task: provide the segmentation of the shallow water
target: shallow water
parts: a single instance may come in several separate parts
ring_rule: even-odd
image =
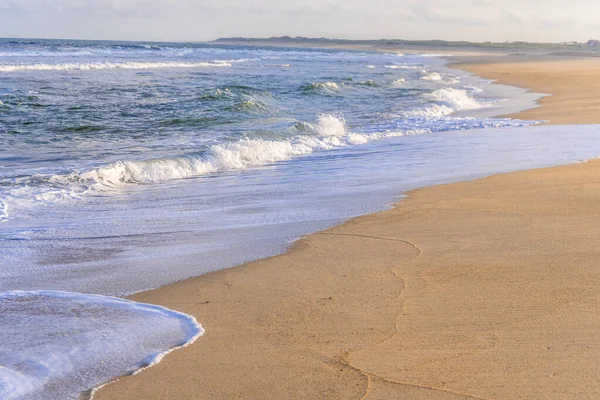
[[[184,345],[204,332],[194,319],[186,315],[157,306],[147,305],[110,297],[50,291],[16,291],[0,294],[0,319],[2,326],[0,334],[0,395],[2,399],[27,399],[32,400],[77,398],[78,393],[88,390],[124,373],[130,373],[158,361],[166,350]]]
[[[200,327],[184,316],[161,309],[159,324],[147,306],[127,303],[127,319],[121,303],[107,296],[131,293],[281,252],[297,237],[339,223],[347,218],[384,209],[408,189],[502,172],[578,161],[600,156],[596,126],[530,127],[536,122],[490,118],[529,105],[538,97],[514,88],[497,86],[445,67],[441,59],[416,55],[289,49],[238,48],[182,44],[1,40],[0,45],[0,287],[0,325],[12,327],[4,332],[0,352],[0,398],[46,398],[57,387],[62,388],[58,397],[69,398],[115,376],[138,368],[146,358],[188,341]],[[67,332],[78,331],[87,341],[75,354],[69,352],[70,341],[51,341],[47,351],[33,345],[40,339],[22,334],[30,331],[46,337],[61,330],[62,316],[71,314],[75,305],[86,318],[69,321]],[[119,324],[119,339],[101,342],[101,326]],[[146,323],[158,329],[138,338],[134,335]],[[53,307],[51,313],[39,313],[39,298]],[[112,356],[134,349],[126,359]],[[55,365],[51,360],[58,356],[65,361]]]

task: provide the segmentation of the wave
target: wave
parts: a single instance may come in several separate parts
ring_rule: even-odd
[[[430,58],[450,57],[453,57],[453,55],[448,53],[412,53],[411,56]]]
[[[82,199],[90,195],[111,195],[128,185],[151,184],[188,178],[194,178],[216,173],[260,167],[322,151],[353,145],[367,144],[372,141],[401,136],[443,131],[505,126],[526,126],[535,122],[510,120],[463,118],[445,118],[459,108],[475,107],[475,100],[463,99],[464,95],[440,90],[436,96],[440,99],[450,98],[457,103],[453,109],[448,100],[439,100],[426,107],[401,110],[395,114],[397,119],[380,124],[375,124],[360,132],[351,132],[342,117],[327,114],[319,115],[315,123],[298,121],[287,129],[295,135],[284,139],[268,140],[264,138],[243,139],[238,141],[213,145],[200,155],[121,161],[87,171],[53,175],[37,175],[13,181],[11,185],[19,185],[5,192],[3,219],[9,219],[9,210],[19,212],[45,204],[65,201],[70,202]],[[448,101],[448,105],[441,102]]]
[[[102,62],[80,63],[63,63],[49,64],[45,63],[27,64],[0,65],[0,72],[37,71],[51,71],[74,70],[100,70],[123,69],[146,69],[169,68],[190,68],[213,67],[229,67],[233,65],[228,62],[212,61],[214,62]]]
[[[460,82],[460,80],[448,74],[443,74],[436,72],[430,72],[425,70],[421,70],[422,74],[421,80],[431,81],[443,84],[456,84]]]
[[[125,161],[91,171],[80,175],[78,179],[89,182],[94,186],[109,187],[135,183],[155,183],[178,179],[202,176],[223,171],[242,170],[254,167],[258,167],[290,159],[297,156],[306,155],[319,150],[326,150],[347,145],[364,143],[364,138],[348,132],[345,121],[341,118],[329,115],[320,115],[315,125],[311,124],[300,125],[305,134],[295,136],[286,140],[278,141],[259,139],[245,139],[240,141],[212,146],[204,156],[198,158],[193,156],[172,158],[154,159],[143,161]]]
[[[357,86],[376,87],[378,87],[380,86],[376,81],[372,80],[364,80],[366,81],[361,81],[356,83]]]
[[[245,95],[241,100],[237,102],[232,106],[224,108],[225,110],[238,112],[249,113],[266,113],[270,110],[268,105],[261,101],[249,95]]]
[[[13,57],[17,58],[26,57],[68,57],[89,56],[93,54],[91,51],[0,51],[0,57],[6,58]]]
[[[8,219],[9,212],[8,211],[8,205],[4,200],[0,200],[0,222],[4,221]]]
[[[431,103],[424,107],[415,107],[403,110],[399,113],[406,118],[437,118],[447,116],[459,111],[473,110],[488,107],[490,103],[478,100],[471,96],[467,90],[452,88],[443,88],[430,93],[423,95],[423,97],[431,102]]]
[[[256,94],[254,88],[247,86],[230,86],[223,88],[217,88],[202,95],[197,99],[204,101],[224,101],[228,104],[222,109],[227,111],[251,113],[266,113],[272,110],[267,100],[272,95],[267,92]]]
[[[0,47],[0,57],[9,58],[70,58],[90,56],[146,56],[169,57],[185,57],[195,53],[204,53],[203,48],[194,47],[143,45],[131,45],[122,44],[118,45],[83,46],[83,47],[70,45],[62,46],[44,46],[26,50],[25,47],[5,48]]]
[[[457,111],[478,109],[489,106],[489,103],[482,102],[469,95],[468,90],[452,88],[443,88],[423,96],[438,103],[449,106]]]
[[[30,191],[31,187],[19,189],[10,196],[21,201],[40,202],[49,202],[80,198],[90,191],[105,192],[117,187],[130,184],[149,184],[187,178],[198,177],[225,171],[240,170],[263,166],[324,150],[328,150],[350,145],[364,144],[370,141],[393,136],[403,135],[408,132],[361,133],[349,132],[344,119],[338,116],[324,114],[319,116],[314,124],[303,122],[296,123],[292,128],[298,134],[285,140],[246,139],[212,146],[203,155],[153,159],[138,161],[122,161],[85,172],[36,178],[37,182],[45,181],[51,188],[37,188],[43,192],[35,194]]]
[[[234,97],[234,93],[228,88],[218,88],[216,89],[211,91],[200,96],[199,99],[208,101],[215,100],[219,100],[230,99]]]
[[[392,69],[414,70],[423,70],[423,68],[422,66],[412,65],[408,65],[400,64],[402,65],[396,64],[392,64],[394,65],[386,65],[385,68]]]
[[[425,107],[414,108],[410,108],[405,110],[401,110],[399,113],[402,117],[410,119],[415,118],[437,118],[450,115],[456,111],[451,107],[444,105],[432,104]]]
[[[231,143],[214,145],[204,155],[171,158],[153,159],[142,161],[123,161],[78,175],[77,180],[90,183],[94,189],[103,190],[128,184],[149,184],[208,175],[225,171],[242,170],[263,166],[310,154],[317,151],[329,150],[345,146],[365,144],[371,141],[400,136],[427,133],[432,129],[390,128],[368,133],[350,132],[343,118],[331,115],[320,115],[315,124],[305,123],[296,123],[293,128],[300,134],[285,140],[246,139]],[[430,116],[438,116],[438,113],[432,112]]]
[[[435,81],[440,81],[443,79],[441,75],[439,73],[435,72],[431,73],[430,73],[421,77],[422,80]]]
[[[320,90],[328,92],[339,92],[341,88],[340,87],[337,83],[333,82],[317,82],[307,85],[303,86],[301,89],[305,91],[311,91]]]

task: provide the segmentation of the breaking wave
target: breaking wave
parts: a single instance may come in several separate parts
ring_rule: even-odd
[[[442,88],[424,96],[425,97],[438,103],[449,107],[456,111],[469,110],[477,109],[489,106],[489,103],[482,102],[469,95],[468,90],[452,88]]]
[[[4,218],[8,218],[8,203],[15,204],[20,208],[29,208],[38,203],[48,203],[81,199],[89,193],[109,193],[116,188],[132,184],[149,184],[188,178],[198,177],[221,172],[247,169],[264,166],[321,151],[352,145],[366,144],[370,141],[409,134],[425,133],[425,130],[402,130],[394,129],[380,132],[360,133],[349,131],[343,118],[325,114],[318,117],[315,123],[299,122],[289,128],[295,135],[284,140],[268,140],[259,138],[247,139],[213,145],[201,154],[194,156],[171,157],[132,161],[122,161],[87,171],[62,175],[34,176],[29,184],[23,183],[8,193]]]
[[[100,70],[123,69],[146,69],[169,68],[190,68],[213,67],[229,67],[233,64],[229,62],[216,61],[212,62],[103,62],[81,63],[62,63],[50,64],[46,63],[30,64],[8,64],[0,65],[0,72],[35,71],[51,71],[74,70]]]
[[[337,83],[333,82],[317,82],[307,85],[303,86],[301,89],[305,91],[317,91],[319,90],[327,92],[339,92],[341,88],[340,87]]]
[[[396,114],[399,119],[382,125],[374,125],[369,131],[351,132],[342,117],[327,114],[319,115],[315,123],[298,121],[287,129],[295,135],[283,140],[269,140],[261,138],[246,139],[213,145],[200,155],[121,161],[92,170],[61,175],[34,175],[30,183],[22,182],[10,191],[0,204],[0,222],[9,218],[9,207],[24,210],[42,204],[83,199],[89,194],[98,195],[102,194],[111,195],[118,189],[129,185],[150,184],[203,176],[222,172],[250,169],[289,160],[316,152],[354,145],[363,145],[373,141],[395,137],[436,132],[451,129],[455,130],[507,126],[526,126],[536,122],[504,119],[453,118],[449,120],[441,119],[459,109],[466,109],[482,105],[464,93],[442,89],[429,95],[439,100],[426,107],[401,110]]]
[[[186,178],[202,176],[223,171],[240,170],[262,166],[323,150],[327,150],[342,146],[365,143],[368,139],[365,135],[349,133],[345,122],[342,118],[329,115],[320,115],[317,120],[316,124],[297,124],[296,129],[304,133],[285,140],[278,141],[259,139],[246,139],[231,143],[214,145],[204,155],[196,157],[192,156],[172,158],[154,159],[143,161],[124,161],[81,174],[79,179],[103,186],[115,186],[134,183],[154,183]]]
[[[423,66],[417,65],[402,65],[394,64],[392,65],[386,65],[385,68],[392,69],[415,70],[423,70]]]
[[[441,81],[442,79],[442,77],[439,73],[435,72],[434,72],[427,75],[421,77],[422,80],[437,81]]]
[[[490,103],[478,100],[471,96],[467,90],[452,88],[443,88],[422,96],[430,102],[424,107],[414,107],[399,111],[401,115],[406,118],[436,118],[450,115],[458,111],[473,110],[490,106]]]

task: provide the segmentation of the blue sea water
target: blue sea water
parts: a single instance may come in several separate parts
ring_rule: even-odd
[[[331,226],[348,218],[386,208],[406,190],[427,185],[463,180],[500,172],[579,161],[600,155],[596,126],[533,127],[537,122],[492,117],[532,105],[538,97],[519,89],[500,86],[448,68],[444,59],[430,55],[328,50],[240,47],[175,43],[143,43],[0,39],[0,326],[11,327],[0,332],[0,399],[76,398],[81,392],[152,362],[164,352],[195,339],[203,330],[193,318],[176,312],[113,298],[279,253],[299,236]],[[111,337],[105,330],[106,326],[119,326]],[[151,326],[143,336],[138,335],[141,326]]]

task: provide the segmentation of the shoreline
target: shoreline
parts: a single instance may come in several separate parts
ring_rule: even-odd
[[[515,113],[501,116],[526,120],[546,120],[551,124],[595,124],[600,123],[600,101],[598,77],[597,71],[600,67],[600,60],[596,58],[578,58],[568,59],[538,56],[517,60],[510,57],[506,59],[498,58],[492,62],[485,58],[481,59],[464,58],[455,63],[450,63],[449,67],[469,72],[483,78],[491,80],[495,83],[526,88],[532,92],[547,94],[538,101],[539,107]],[[564,81],[568,76],[568,82]]]
[[[491,308],[471,320],[465,313],[452,314],[451,304],[458,304],[446,293],[449,285],[466,302],[470,311],[479,309],[460,289],[483,302],[495,286],[477,293],[472,283],[488,283],[474,267],[478,259],[501,287],[503,278],[493,268],[514,274],[512,284],[526,285],[539,276],[537,269],[524,278],[506,262],[513,259],[497,246],[502,230],[487,231],[480,223],[508,224],[523,230],[523,222],[535,219],[539,210],[528,210],[533,216],[514,211],[527,206],[509,196],[519,197],[520,185],[551,185],[545,192],[539,188],[526,200],[542,201],[542,212],[557,196],[557,175],[568,185],[565,175],[583,175],[581,186],[600,168],[599,160],[588,163],[495,175],[474,181],[411,190],[392,209],[353,219],[339,226],[298,239],[284,254],[204,275],[127,297],[135,301],[158,304],[195,316],[206,329],[206,335],[183,351],[175,351],[157,365],[141,373],[106,384],[94,394],[94,399],[175,398],[342,398],[388,398],[399,395],[423,398],[525,397],[550,395],[541,389],[558,389],[544,380],[525,395],[507,374],[484,367],[495,359],[480,355],[498,348],[498,330],[489,313],[511,327],[534,317],[531,311],[509,287],[500,295],[515,303],[513,312],[499,307],[497,295]],[[520,354],[521,347],[498,354],[506,366]],[[553,118],[527,118],[556,120],[553,109],[542,101],[540,109]],[[490,64],[459,64],[469,72]],[[522,248],[512,246],[515,252],[536,248],[530,243]],[[491,264],[488,259],[490,251],[498,253]],[[537,311],[554,308],[538,303]],[[515,317],[504,322],[502,311]],[[520,319],[514,315],[520,306],[524,311]],[[492,80],[493,72],[477,74]],[[441,288],[437,295],[424,289]],[[494,200],[504,188],[501,203]],[[439,259],[449,257],[442,269]],[[461,245],[467,255],[456,254]],[[478,381],[475,389],[465,382]],[[461,359],[460,366],[447,361]],[[505,77],[500,83],[515,84]],[[538,225],[548,226],[551,217]],[[471,285],[456,285],[461,279]],[[240,325],[252,332],[240,332]],[[494,388],[485,383],[491,377]],[[488,378],[477,380],[481,372]],[[427,370],[423,363],[436,366]],[[481,195],[473,201],[473,192]]]

